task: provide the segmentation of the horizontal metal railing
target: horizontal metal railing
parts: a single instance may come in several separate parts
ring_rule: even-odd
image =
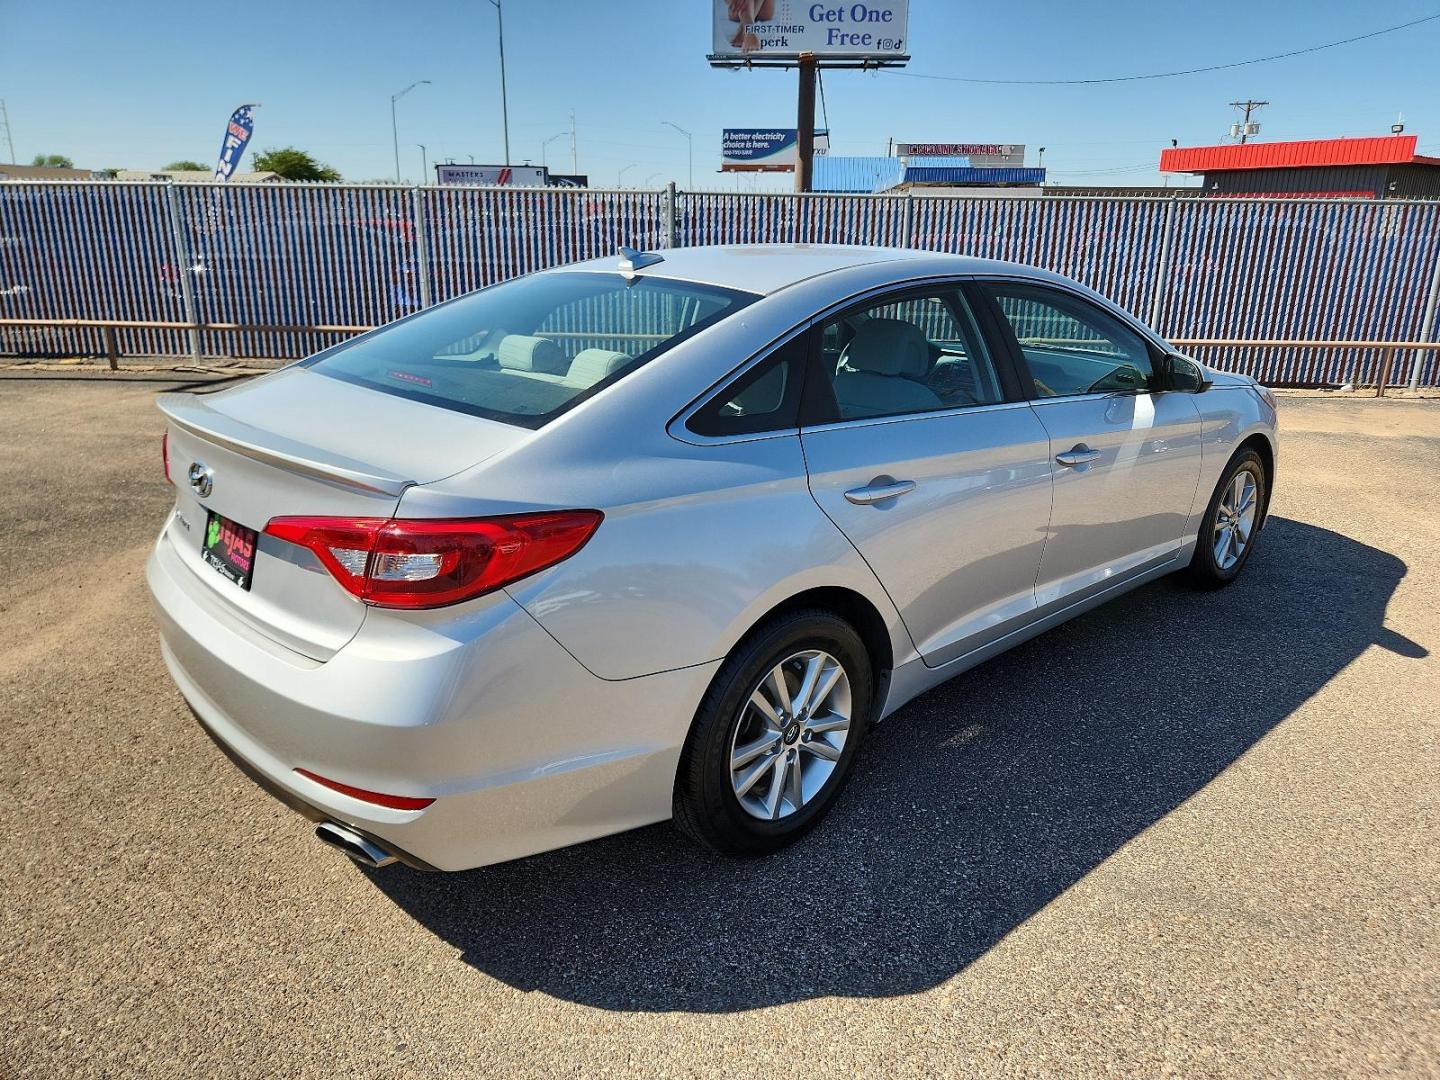
[[[123,329],[181,330],[203,333],[317,333],[355,335],[375,329],[373,325],[329,324],[272,324],[216,323],[193,324],[179,321],[157,321],[71,318],[23,319],[0,317],[0,328],[33,326],[101,330],[109,369],[116,370],[121,357],[116,330]],[[1396,354],[1405,350],[1419,353],[1440,351],[1440,342],[1354,339],[1334,340],[1299,338],[1172,338],[1170,343],[1180,348],[1206,348],[1239,349],[1260,348],[1283,349],[1287,348],[1360,350],[1378,352],[1381,359],[1375,379],[1376,396],[1384,396],[1394,365]],[[585,336],[559,330],[554,336]],[[652,335],[627,335],[646,338]]]

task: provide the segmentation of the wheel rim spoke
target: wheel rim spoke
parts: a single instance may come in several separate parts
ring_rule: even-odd
[[[826,669],[818,680],[808,700],[802,703],[810,716],[814,716],[821,708],[843,673],[843,669],[837,664]]]
[[[774,666],[769,674],[767,682],[774,700],[785,712],[791,711],[791,700],[788,686],[785,679],[784,664]]]
[[[849,718],[835,713],[830,713],[823,717],[813,719],[806,725],[806,729],[813,735],[834,731],[847,731],[850,724]]]
[[[735,781],[735,790],[737,795],[744,797],[766,773],[774,768],[778,759],[778,754],[760,761]]]
[[[807,742],[800,743],[801,748],[815,756],[831,762],[838,761],[841,753],[840,749],[823,740],[814,739]]]
[[[732,758],[731,765],[732,771],[740,769],[747,765],[758,757],[774,749],[781,741],[780,733],[776,732],[761,737],[737,749]]]
[[[755,690],[750,699],[750,704],[764,719],[769,727],[776,731],[784,726],[775,708],[763,692],[763,687]]]
[[[1227,561],[1229,554],[1230,536],[1233,530],[1228,525],[1217,528],[1216,541],[1214,547],[1215,560],[1223,569],[1228,567]]]
[[[794,696],[791,710],[792,714],[797,714],[806,707],[814,690],[823,666],[822,655],[818,654],[809,658],[805,664],[804,671],[799,687]]]
[[[771,776],[770,784],[766,794],[764,805],[768,817],[773,820],[779,816],[782,795],[787,774],[786,762],[783,758],[777,757]]]
[[[788,776],[787,793],[792,809],[798,809],[804,804],[805,800],[803,789],[802,764],[800,755],[792,753],[787,762]]]

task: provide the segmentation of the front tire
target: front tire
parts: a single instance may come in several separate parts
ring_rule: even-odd
[[[827,812],[847,782],[868,723],[872,704],[872,670],[868,652],[853,626],[827,610],[807,609],[781,615],[752,632],[727,658],[704,697],[682,753],[674,799],[675,823],[691,837],[726,855],[759,855],[776,851],[805,835]]]
[[[1202,588],[1221,588],[1235,580],[1252,554],[1262,522],[1267,496],[1265,467],[1257,452],[1247,449],[1237,453],[1228,465],[1213,495],[1201,524],[1196,549],[1188,569],[1191,582]]]

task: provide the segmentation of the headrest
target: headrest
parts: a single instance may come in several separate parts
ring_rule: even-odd
[[[633,359],[630,355],[623,352],[594,348],[579,351],[571,363],[566,380],[568,383],[587,388],[595,385],[607,378]]]
[[[928,341],[921,329],[908,321],[885,318],[871,318],[862,322],[842,354],[842,362],[855,370],[890,376],[902,375],[913,378],[922,378],[929,373],[930,349]]]
[[[551,339],[537,336],[512,334],[502,338],[496,353],[497,362],[502,369],[550,374],[563,374],[568,366],[562,349]]]

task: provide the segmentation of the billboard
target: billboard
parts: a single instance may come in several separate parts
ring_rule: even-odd
[[[722,139],[722,159],[721,170],[726,172],[749,171],[794,171],[798,161],[798,137],[796,129],[762,128],[758,129],[724,129]],[[815,133],[815,154],[820,155],[826,154],[829,148],[828,131],[819,129]]]
[[[547,187],[547,168],[533,166],[436,164],[435,169],[438,184],[531,187]]]
[[[973,166],[1005,166],[1020,167],[1025,165],[1026,144],[1010,144],[971,142],[902,143],[896,143],[895,154],[902,157],[969,157]]]
[[[772,60],[793,60],[803,53],[811,53],[818,59],[906,61],[908,0],[868,0],[853,3],[842,0],[814,3],[803,0],[713,0],[713,41],[712,62],[726,64]]]

